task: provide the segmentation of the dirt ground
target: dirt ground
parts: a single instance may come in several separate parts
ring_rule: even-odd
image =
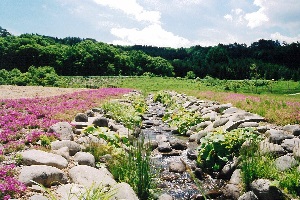
[[[4,85],[0,85],[0,99],[11,99],[26,98],[43,97],[54,96],[68,93],[72,93],[72,92],[85,90],[86,89],[74,88],[61,88],[53,87],[33,86],[20,86]]]

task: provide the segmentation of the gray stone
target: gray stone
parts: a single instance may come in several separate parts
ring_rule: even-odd
[[[187,149],[187,145],[186,142],[178,139],[173,139],[175,140],[170,140],[170,144],[173,149],[179,150],[183,150]]]
[[[169,141],[168,140],[166,136],[161,134],[162,135],[156,135],[156,139],[158,143],[165,142]]]
[[[241,110],[235,107],[231,107],[229,108],[224,110],[223,113],[224,114],[231,114],[241,111]]]
[[[59,139],[62,140],[72,140],[74,139],[72,126],[67,122],[59,122],[51,126],[48,130],[49,133],[55,133],[59,135]]]
[[[98,169],[85,165],[80,165],[74,167],[69,170],[69,175],[73,183],[76,183],[82,185],[86,187],[91,187],[91,186],[95,187],[102,186],[110,185],[111,186],[116,184],[116,182],[113,178],[112,174],[105,168],[102,168]]]
[[[36,194],[32,196],[28,199],[31,200],[48,200],[48,198],[42,195]]]
[[[233,184],[227,183],[229,184],[226,184],[224,188],[222,188],[223,193],[226,199],[238,199],[241,195],[242,187],[238,185],[234,184]]]
[[[232,174],[237,167],[238,163],[238,158],[236,157],[234,157],[232,161],[227,162],[222,169],[219,174],[219,178],[226,179],[231,179],[229,178],[233,175]]]
[[[242,183],[242,180],[241,169],[236,169],[232,174],[231,179],[230,177],[229,183],[233,184],[238,185]]]
[[[76,200],[85,199],[79,197],[85,197],[86,192],[88,188],[85,187],[81,185],[77,184],[64,184],[66,185],[61,185],[57,188],[56,192],[60,198],[60,199],[65,200]]]
[[[215,121],[217,119],[218,113],[214,111],[210,112],[202,116],[203,119],[207,119],[211,121]]]
[[[33,165],[31,166],[25,166],[21,168],[19,176],[19,181],[23,182],[26,186],[30,186],[34,184],[32,181],[33,181],[46,187],[53,185],[61,184],[65,184],[67,181],[67,175],[61,170],[55,167],[48,166],[44,165]]]
[[[72,156],[76,154],[77,152],[81,151],[81,149],[80,145],[73,141],[67,140],[64,140],[60,141],[55,141],[51,143],[51,149],[53,150],[57,150],[62,148],[63,147],[67,147],[69,148],[69,152],[70,156]]]
[[[281,190],[277,188],[278,187],[272,185],[270,180],[264,179],[257,179],[250,184],[250,187],[251,189],[258,198],[258,199],[269,200],[285,200],[284,195]]]
[[[69,152],[69,148],[67,147],[63,147],[57,150],[52,150],[53,153],[61,156],[68,160],[69,160],[70,157]]]
[[[300,136],[300,125],[287,125],[283,127],[283,130],[288,132],[295,136]]]
[[[172,150],[172,149],[169,143],[167,142],[162,142],[158,144],[158,151],[161,152],[171,152]]]
[[[94,111],[90,110],[87,110],[85,114],[89,117],[94,117],[95,115]]]
[[[42,151],[32,149],[34,150],[29,150],[22,152],[21,151],[22,160],[23,164],[28,165],[44,165],[56,167],[60,169],[66,168],[68,164],[68,161],[63,157],[59,155]]]
[[[243,122],[245,123],[241,123],[238,127],[239,128],[243,128],[254,127],[258,127],[259,125],[259,123],[255,122]]]
[[[265,140],[260,142],[259,147],[261,154],[271,154],[279,157],[280,156],[284,155],[287,153],[284,150],[280,145],[268,142],[268,141]]]
[[[75,122],[88,122],[88,116],[84,113],[79,113],[77,114],[76,114],[75,118]]]
[[[173,200],[173,197],[171,195],[164,193],[165,194],[161,194],[158,198],[158,200]]]
[[[255,194],[251,191],[244,193],[243,195],[238,198],[238,200],[259,200]]]
[[[76,163],[77,161],[79,165],[87,165],[93,167],[95,166],[95,158],[91,153],[85,152],[77,152],[74,156],[74,160]]]
[[[227,118],[222,118],[218,120],[216,120],[213,124],[213,128],[216,128],[224,125],[230,120]]]
[[[269,138],[269,142],[277,144],[281,144],[283,140],[287,139],[291,139],[295,136],[287,134],[286,135],[283,131],[279,130],[271,129],[267,131],[266,134]]]
[[[129,184],[122,182],[121,183],[115,184],[111,189],[112,192],[113,190],[113,196],[109,199],[112,200],[139,200],[137,196],[134,191]]]
[[[293,152],[294,147],[296,146],[300,146],[300,139],[298,138],[294,138],[290,139],[286,139],[282,141],[284,142],[282,142],[281,145],[285,150],[289,152]]]
[[[295,160],[296,159],[290,156],[285,155],[280,157],[275,160],[275,166],[278,170],[283,171],[285,171],[297,165],[299,163]]]
[[[198,151],[197,151],[193,149],[189,149],[187,152],[187,157],[192,160],[196,160],[198,155]]]
[[[296,160],[300,161],[300,145],[299,147],[298,145],[294,147],[293,150],[293,155]]]
[[[95,119],[94,119],[92,123],[93,125],[94,123],[95,127],[109,127],[109,120],[107,118],[103,117],[99,117]]]
[[[186,167],[185,164],[181,163],[183,162],[179,162],[173,161],[175,162],[171,162],[169,165],[169,171],[171,172],[182,173],[186,171]]]

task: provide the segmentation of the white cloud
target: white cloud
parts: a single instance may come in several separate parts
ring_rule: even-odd
[[[129,15],[134,16],[137,21],[146,21],[152,23],[160,23],[160,19],[161,15],[160,12],[156,11],[149,11],[145,10],[142,6],[138,4],[136,0],[94,0],[95,3],[105,6],[107,6],[113,9],[117,9],[122,11],[126,14]]]
[[[135,28],[131,29],[125,28],[115,28],[111,29],[111,33],[117,37],[121,39],[122,40],[114,40],[113,42],[114,44],[129,45],[139,44],[156,46],[165,47],[172,47],[176,48],[181,47],[186,47],[190,45],[190,41],[182,37],[175,35],[171,32],[169,32],[165,30],[158,24],[153,24],[148,26],[141,30]]]
[[[232,15],[228,14],[227,14],[223,17],[228,21],[232,21],[233,19]]]
[[[252,29],[260,26],[264,24],[264,23],[269,21],[269,19],[267,15],[266,14],[267,9],[268,9],[266,5],[265,7],[266,0],[254,0],[254,2],[253,4],[259,7],[260,7],[258,11],[250,13],[247,13],[244,17],[248,22],[247,26],[251,28]]]
[[[290,37],[282,35],[278,32],[271,34],[271,39],[274,40],[278,40],[282,42],[292,43],[293,42],[300,41],[300,33],[298,36],[294,37]]]

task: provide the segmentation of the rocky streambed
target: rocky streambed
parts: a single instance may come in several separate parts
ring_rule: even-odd
[[[195,161],[198,153],[197,148],[201,139],[214,130],[230,131],[238,128],[255,127],[258,132],[267,138],[260,143],[260,151],[277,155],[276,163],[282,171],[287,170],[295,165],[299,165],[298,160],[300,156],[300,138],[300,125],[289,125],[280,127],[269,124],[262,117],[234,107],[230,103],[224,104],[205,100],[201,100],[182,94],[170,92],[185,109],[200,113],[204,121],[191,127],[184,136],[180,136],[174,127],[161,120],[167,111],[163,103],[153,102],[153,96],[149,95],[146,100],[149,109],[142,117],[142,125],[140,132],[140,137],[144,137],[151,145],[152,151],[152,167],[158,174],[157,186],[162,193],[156,195],[158,199],[273,199],[287,199],[282,191],[272,184],[271,180],[259,179],[253,182],[248,192],[243,192],[241,185],[241,172],[238,166],[238,159],[231,160],[217,173],[207,173],[197,166]],[[95,126],[106,127],[120,135],[127,136],[131,133],[124,126],[105,116],[102,109],[94,108],[84,113],[79,113],[75,118],[72,126],[66,122],[59,122],[48,129],[59,134],[59,140],[51,142],[51,152],[29,149],[22,151],[22,164],[20,171],[19,180],[26,184],[30,189],[25,199],[47,199],[45,191],[35,183],[39,183],[50,188],[52,192],[62,199],[76,199],[94,184],[101,184],[113,192],[111,199],[139,199],[132,189],[127,183],[117,183],[110,172],[105,168],[96,168],[95,159],[92,154],[82,151],[89,142],[101,143],[106,142],[94,136],[83,134],[82,130],[89,125],[94,124]]]

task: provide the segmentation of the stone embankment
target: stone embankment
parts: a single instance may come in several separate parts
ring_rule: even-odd
[[[251,191],[243,193],[241,189],[241,174],[236,161],[229,162],[221,171],[222,176],[214,178],[209,177],[203,173],[201,169],[196,166],[195,161],[197,154],[196,149],[200,139],[216,129],[228,131],[238,128],[255,127],[258,132],[267,138],[260,143],[260,152],[265,153],[270,153],[277,156],[276,165],[282,172],[298,164],[300,156],[300,125],[289,125],[280,127],[269,124],[262,117],[234,107],[230,104],[220,104],[216,102],[201,100],[185,95],[171,92],[178,100],[177,104],[182,104],[185,108],[200,113],[205,121],[194,126],[187,133],[187,138],[176,137],[176,129],[170,127],[160,119],[166,113],[164,105],[154,102],[151,95],[146,99],[150,109],[143,116],[142,132],[150,141],[153,152],[154,167],[161,167],[160,178],[157,185],[163,192],[157,199],[204,199],[203,193],[215,199],[220,198],[247,200],[254,199],[284,199],[281,191],[271,184],[271,180],[259,179],[254,181],[251,185]],[[126,183],[117,183],[110,172],[105,168],[96,168],[94,155],[82,151],[90,142],[105,143],[105,141],[92,135],[86,135],[82,133],[82,129],[91,124],[102,127],[107,127],[121,135],[128,136],[128,130],[123,126],[110,119],[105,118],[101,108],[95,108],[84,113],[77,114],[74,121],[75,130],[69,123],[63,122],[58,123],[49,128],[49,131],[58,133],[60,139],[51,143],[51,152],[29,149],[21,152],[23,165],[20,169],[19,180],[25,183],[31,189],[30,200],[41,199],[47,199],[43,194],[44,190],[35,183],[38,183],[51,188],[52,193],[56,195],[61,199],[78,199],[77,197],[85,193],[88,188],[95,187],[100,185],[107,190],[113,191],[111,199],[124,199],[133,200],[138,198],[131,187]],[[189,173],[191,172],[202,181],[204,191],[200,192]]]

